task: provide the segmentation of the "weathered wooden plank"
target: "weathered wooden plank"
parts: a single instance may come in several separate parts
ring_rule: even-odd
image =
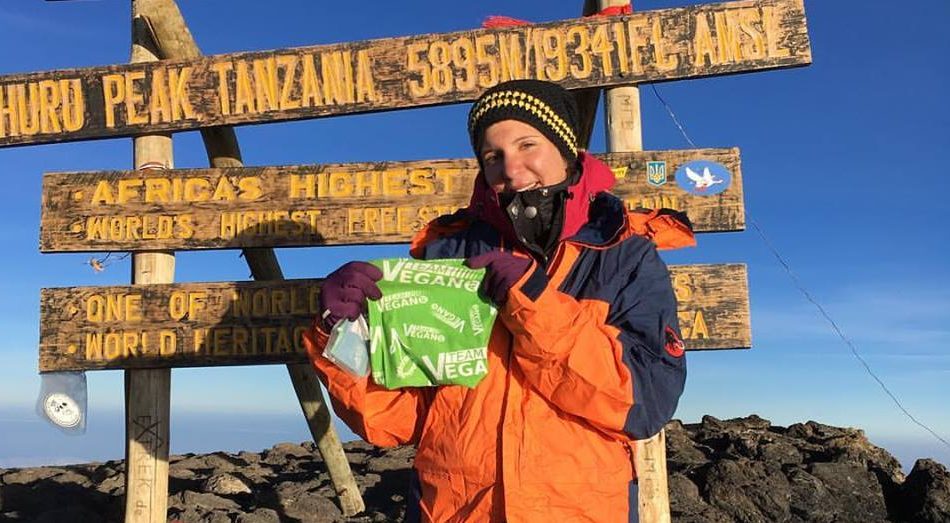
[[[467,205],[478,164],[473,159],[226,169],[194,169],[153,172],[119,171],[47,174],[44,178],[40,249],[46,252],[173,249],[177,250],[405,242],[432,218]],[[613,192],[626,200],[629,207],[670,208],[685,211],[698,231],[733,231],[745,228],[740,159],[738,148],[676,151],[659,151],[598,155],[612,167],[618,180]],[[722,164],[732,175],[731,185],[719,194],[707,196],[691,194],[676,183],[674,173],[685,163],[702,160]],[[667,180],[660,185],[649,184],[647,165],[663,165]]]
[[[810,47],[802,0],[745,0],[642,12],[618,17],[596,17],[498,29],[484,29],[248,53],[239,53],[147,64],[118,65],[5,76],[0,77],[0,146],[54,142],[133,135],[144,132],[172,131],[298,119],[470,101],[486,89],[508,78],[534,78],[555,81],[570,89],[578,89],[709,76],[810,64]]]
[[[300,337],[317,315],[320,280],[284,280],[263,282],[200,283],[136,286],[54,288],[41,290],[40,372],[61,370],[242,365],[297,362],[306,360]],[[715,349],[748,348],[750,339],[745,265],[671,266],[672,279],[680,304],[681,328],[689,349]]]

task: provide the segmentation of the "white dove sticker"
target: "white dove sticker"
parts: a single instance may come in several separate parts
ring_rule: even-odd
[[[705,196],[717,195],[726,190],[731,184],[732,176],[726,167],[716,162],[698,160],[689,162],[680,166],[675,175],[677,183],[682,189],[694,195]]]

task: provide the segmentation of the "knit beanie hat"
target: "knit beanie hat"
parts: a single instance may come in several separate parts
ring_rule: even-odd
[[[468,128],[473,148],[477,158],[480,154],[485,130],[494,123],[509,119],[521,121],[537,129],[555,145],[570,165],[577,160],[577,117],[578,110],[573,96],[566,90],[556,84],[537,80],[511,80],[497,85],[487,90],[473,105],[469,113]]]

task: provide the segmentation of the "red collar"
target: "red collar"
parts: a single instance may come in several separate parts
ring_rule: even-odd
[[[603,162],[584,152],[579,152],[582,172],[579,182],[567,188],[569,194],[566,204],[564,222],[560,236],[561,241],[574,235],[588,222],[590,205],[597,194],[609,190],[614,184],[615,178],[609,167]],[[468,210],[477,218],[487,222],[500,232],[507,242],[513,243],[517,242],[512,224],[500,206],[497,193],[485,182],[483,172],[478,172]]]

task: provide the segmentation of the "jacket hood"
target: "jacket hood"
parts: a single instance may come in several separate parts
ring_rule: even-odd
[[[568,195],[565,204],[565,212],[563,224],[559,239],[562,241],[573,236],[588,222],[591,203],[597,195],[612,188],[616,179],[609,167],[601,161],[585,152],[580,152],[578,157],[581,167],[581,175],[578,182],[567,188]],[[481,170],[476,177],[468,211],[476,218],[484,221],[500,232],[507,242],[519,244],[512,224],[501,207],[497,193],[488,184]]]

